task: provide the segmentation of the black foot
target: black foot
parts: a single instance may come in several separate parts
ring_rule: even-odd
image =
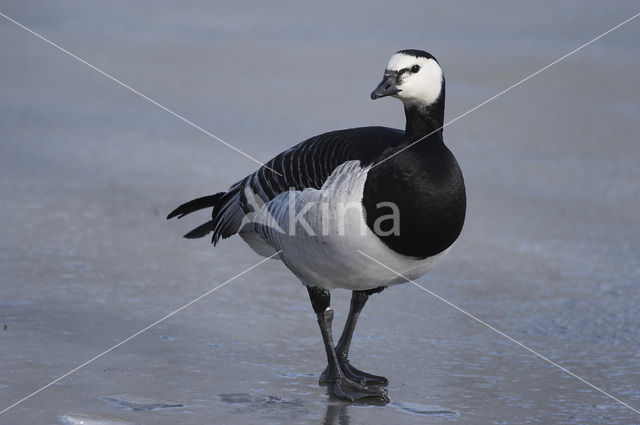
[[[361,371],[350,364],[349,360],[340,361],[340,366],[345,376],[349,380],[366,385],[373,385],[384,386],[388,385],[388,381],[386,377],[374,375]],[[336,378],[336,371],[331,371],[328,365],[320,376],[319,382],[322,384],[327,384],[335,382]]]
[[[344,377],[338,377],[332,385],[333,394],[338,398],[353,401],[365,398],[372,397],[376,398],[386,403],[390,401],[386,388],[379,386],[367,386],[350,380]]]

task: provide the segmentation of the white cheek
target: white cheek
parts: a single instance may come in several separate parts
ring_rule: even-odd
[[[419,73],[410,75],[406,77],[400,87],[402,90],[397,96],[408,104],[415,105],[429,105],[433,103],[439,98],[442,85],[442,74],[439,68],[437,69],[430,66],[422,68]]]
[[[402,53],[398,53],[392,56],[387,66],[387,70],[398,71],[410,68],[415,65],[420,65],[420,70],[416,73],[408,73],[403,76],[402,82],[398,86],[402,91],[393,96],[400,99],[406,104],[411,105],[419,105],[423,106],[432,104],[437,101],[441,93],[443,78],[443,74],[441,68],[435,60],[422,57],[416,57]]]

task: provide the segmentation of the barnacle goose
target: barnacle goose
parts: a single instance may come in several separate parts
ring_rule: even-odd
[[[412,49],[397,52],[390,59],[381,82],[371,94],[372,99],[390,96],[400,99],[405,107],[406,131],[382,127],[365,127],[334,131],[313,137],[277,155],[256,171],[230,187],[228,191],[196,199],[182,205],[169,214],[168,218],[181,217],[199,209],[212,208],[212,219],[184,236],[188,238],[199,238],[212,233],[212,242],[238,234],[260,255],[275,255],[306,285],[321,331],[329,364],[320,376],[320,382],[330,384],[335,397],[351,400],[374,396],[388,402],[387,378],[362,372],[349,363],[348,354],[357,319],[369,296],[404,280],[362,255],[359,250],[413,279],[423,275],[447,253],[461,232],[465,218],[466,198],[463,178],[456,159],[443,143],[442,130],[445,100],[445,80],[438,61],[427,52]],[[353,291],[349,315],[339,342],[334,346],[331,328],[333,316],[329,289],[345,288]]]

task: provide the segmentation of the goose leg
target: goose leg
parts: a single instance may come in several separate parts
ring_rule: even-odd
[[[334,347],[331,328],[334,313],[330,305],[330,294],[328,290],[315,287],[308,287],[308,290],[312,305],[317,316],[318,322],[322,336],[330,369],[334,371],[333,375],[332,388],[333,393],[336,397],[353,401],[367,397],[375,397],[387,402],[389,401],[388,395],[386,389],[380,386],[368,386],[362,383],[353,381],[346,377],[342,369],[338,356]]]
[[[384,385],[388,385],[388,381],[385,377],[370,374],[359,370],[349,363],[348,354],[352,338],[359,315],[367,301],[369,296],[382,291],[385,287],[381,287],[365,291],[353,291],[351,301],[350,311],[342,334],[338,343],[335,348],[336,353],[338,357],[338,361],[345,376],[351,380],[365,384]],[[328,383],[333,382],[336,369],[331,367],[331,362],[320,375],[320,383]]]

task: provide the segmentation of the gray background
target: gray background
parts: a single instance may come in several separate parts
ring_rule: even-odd
[[[0,326],[0,405],[2,409],[260,260],[236,237],[214,248],[205,240],[187,241],[180,236],[203,220],[207,214],[169,223],[163,218],[177,203],[224,189],[257,165],[0,17]],[[441,60],[447,79],[447,119],[451,119],[638,12],[638,2],[418,2],[309,3],[295,2],[69,2],[0,1],[0,10],[262,161],[307,137],[332,129],[374,124],[403,127],[402,105],[390,99],[373,102],[368,98],[392,52],[404,48],[424,48]],[[445,139],[460,161],[468,186],[468,219],[461,238],[446,259],[418,282],[638,409],[640,405],[639,168],[640,18],[445,129]],[[67,412],[95,412],[142,424],[257,424],[590,423],[638,424],[640,416],[413,286],[401,285],[372,298],[357,329],[352,355],[355,365],[390,378],[391,405],[348,404],[330,398],[316,380],[325,362],[319,331],[304,289],[281,263],[270,261],[1,416],[1,424],[57,424]],[[121,393],[170,398],[186,407],[133,412],[103,401],[99,397]],[[349,293],[335,290],[336,331],[346,316]],[[433,414],[433,410],[453,410],[456,414]]]

